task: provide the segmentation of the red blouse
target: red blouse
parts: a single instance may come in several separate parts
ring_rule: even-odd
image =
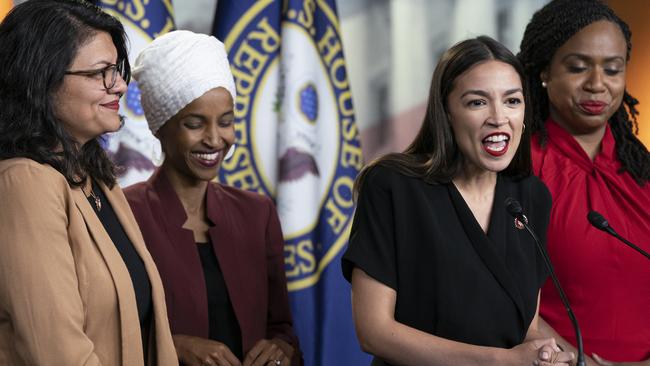
[[[617,173],[621,165],[616,157],[615,141],[608,125],[602,141],[601,151],[592,161],[574,138],[554,121],[550,120],[546,124],[548,135],[546,148],[540,146],[537,136],[533,140],[532,153],[534,173],[549,187],[553,201],[548,233],[548,249],[557,274],[566,292],[582,330],[585,353],[590,356],[594,352],[605,358],[615,361],[638,361],[650,358],[650,261],[632,249],[607,234],[592,227],[586,217],[590,209],[600,212],[617,232],[646,251],[650,251],[650,183],[640,187],[628,173]],[[542,290],[540,314],[558,333],[575,345],[575,334],[557,293],[549,279]]]

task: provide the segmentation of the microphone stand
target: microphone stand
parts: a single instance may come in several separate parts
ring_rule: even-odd
[[[533,239],[542,257],[556,289],[566,310],[574,328],[576,335],[577,350],[578,352],[576,366],[586,366],[582,336],[578,322],[570,306],[568,299],[565,294],[554,271],[553,266],[546,250],[542,245],[538,237],[528,224],[528,220],[524,214],[520,204],[515,200],[510,197],[505,200],[507,211],[522,224],[526,230]]]
[[[595,211],[590,211],[587,216],[588,220],[594,227],[598,229],[606,232],[619,240],[647,258],[650,259],[650,254],[639,247],[618,234],[603,216],[599,213]]]
[[[613,233],[612,234],[615,238],[619,239],[622,242],[646,257],[648,259],[650,259],[650,254],[621,236],[612,229]]]

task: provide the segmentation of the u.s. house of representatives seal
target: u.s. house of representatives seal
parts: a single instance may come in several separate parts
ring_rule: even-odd
[[[285,1],[280,26],[280,7],[275,1],[257,1],[234,26],[225,40],[237,89],[235,105],[237,148],[232,158],[224,162],[220,172],[220,179],[227,184],[269,195],[275,198],[285,238],[285,261],[289,291],[295,291],[311,286],[317,282],[322,272],[340,252],[347,241],[354,208],[352,190],[355,177],[362,165],[362,156],[336,16],[328,5],[320,1]]]

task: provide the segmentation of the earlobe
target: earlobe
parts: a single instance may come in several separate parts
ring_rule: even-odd
[[[545,70],[540,73],[540,75],[541,83],[543,88],[545,88],[547,87],[548,79],[548,72],[549,71]]]

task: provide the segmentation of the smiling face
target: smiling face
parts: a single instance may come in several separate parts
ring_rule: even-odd
[[[624,95],[627,57],[627,45],[621,29],[613,22],[602,20],[588,25],[573,36],[556,51],[547,70],[541,73],[540,78],[545,82],[550,104],[549,109],[551,117],[574,136],[598,133],[602,135],[607,122],[620,106]]]
[[[447,100],[449,118],[456,142],[465,160],[465,167],[480,172],[498,172],[507,168],[514,156],[521,140],[524,120],[524,98],[521,80],[516,70],[510,65],[501,61],[490,60],[478,64],[469,69],[457,78]]]
[[[233,100],[230,93],[225,89],[220,87],[212,89],[190,103],[162,126],[157,135],[161,142],[165,157],[163,168],[169,174],[190,184],[213,180],[216,176],[220,165],[231,146],[235,143]]]
[[[65,75],[62,85],[54,94],[54,101],[55,115],[67,131],[78,143],[82,144],[107,132],[117,131],[122,123],[119,114],[119,97],[126,92],[127,85],[118,73],[115,85],[108,91],[104,86],[102,73],[90,76],[84,75]],[[98,32],[79,48],[69,70],[92,70],[101,69],[111,64],[117,63],[117,51],[109,34],[105,32]]]

